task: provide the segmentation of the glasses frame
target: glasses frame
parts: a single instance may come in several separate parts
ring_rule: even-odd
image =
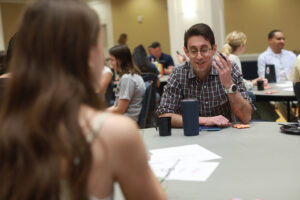
[[[205,49],[207,48],[203,48],[201,49],[197,49],[197,52],[193,53],[192,55],[191,50],[192,49],[188,49],[188,51],[189,55],[193,58],[197,57],[199,53],[201,53],[199,54],[203,57],[205,57],[209,56],[210,52],[214,49],[213,48],[209,48]]]

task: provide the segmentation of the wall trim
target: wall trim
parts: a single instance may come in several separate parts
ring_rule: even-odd
[[[258,57],[260,54],[261,53],[253,53],[251,54],[247,54],[239,55],[240,60],[243,61],[257,61]]]

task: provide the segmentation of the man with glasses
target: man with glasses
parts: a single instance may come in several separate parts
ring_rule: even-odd
[[[184,50],[189,60],[175,68],[173,70],[164,89],[161,102],[158,108],[158,113],[160,117],[164,117],[168,116],[172,117],[171,123],[173,127],[183,127],[182,119],[181,100],[192,98],[198,100],[199,116],[198,120],[200,125],[211,126],[218,126],[225,127],[230,126],[230,122],[234,120],[234,114],[242,123],[247,123],[251,120],[252,104],[243,82],[242,75],[236,64],[232,65],[227,57],[219,53],[216,54],[217,44],[216,46],[213,32],[208,25],[202,23],[194,25],[185,32],[184,39]]]

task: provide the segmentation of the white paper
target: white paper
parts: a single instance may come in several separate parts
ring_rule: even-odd
[[[285,88],[282,90],[287,91],[294,91],[292,87],[290,88]]]
[[[191,144],[193,145],[188,145],[172,147],[159,149],[151,150],[150,151],[153,157],[153,159],[161,159],[159,158],[165,159],[169,159],[173,160],[180,159],[196,159],[199,161],[206,161],[215,159],[219,159],[222,158],[218,155],[196,144]]]
[[[152,154],[149,163],[155,175],[163,179],[174,180],[197,181],[206,181],[213,172],[217,167],[219,163],[217,162],[203,162],[206,161],[222,158],[220,156],[196,144],[191,145],[186,145],[160,149],[150,150],[151,154]]]
[[[288,82],[281,82],[276,84],[276,87],[284,88],[287,87],[293,87],[293,83],[290,81],[286,81]]]
[[[194,161],[188,162],[184,160],[180,160],[176,167],[170,171],[170,173],[169,171],[173,163],[165,164],[167,163],[156,163],[150,164],[153,171],[157,177],[161,177],[162,179],[169,172],[169,173],[168,177],[165,178],[168,180],[173,180],[194,181],[206,181],[209,177],[212,174],[219,164],[218,162],[200,162]]]

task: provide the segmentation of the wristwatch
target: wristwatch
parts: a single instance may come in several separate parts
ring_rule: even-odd
[[[225,87],[225,90],[226,94],[231,93],[235,93],[237,90],[237,86],[234,84],[232,84],[227,90]]]

